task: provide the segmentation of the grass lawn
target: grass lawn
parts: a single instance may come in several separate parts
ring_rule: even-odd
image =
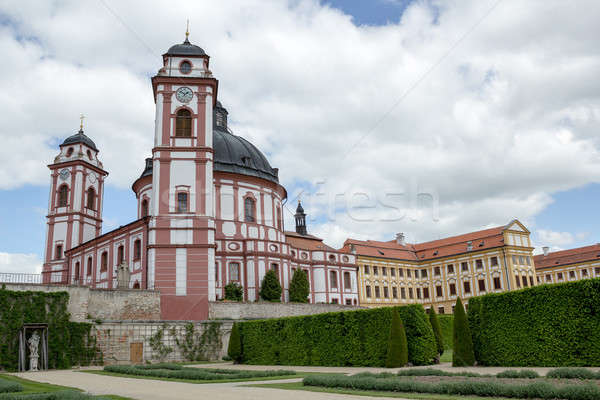
[[[201,384],[219,383],[238,382],[263,381],[290,379],[300,379],[308,375],[314,374],[315,373],[303,372],[293,375],[260,377],[241,379],[229,379],[207,380],[198,380],[188,379],[170,378],[143,376],[118,373],[100,370],[90,370],[86,371],[80,371],[78,372],[119,377],[139,379],[158,380],[178,382]]]
[[[445,350],[440,359],[441,364],[442,363],[446,363],[447,362],[452,363],[453,350],[452,349],[449,349]]]
[[[243,385],[250,387],[255,387],[290,390],[300,390],[316,392],[321,392],[339,394],[364,396],[412,399],[425,400],[507,400],[506,398],[488,397],[465,396],[422,393],[385,392],[381,391],[369,391],[346,389],[329,388],[309,386],[303,386],[302,382],[294,382],[292,383],[279,383],[265,384]]]
[[[76,388],[62,386],[45,383],[38,382],[10,375],[0,374],[0,378],[8,381],[20,383],[23,387],[23,391],[21,392],[13,393],[19,395],[23,394],[46,393],[69,390],[74,391],[81,392],[81,390]],[[112,395],[103,395],[102,397],[118,400],[131,400],[131,399],[124,397]]]

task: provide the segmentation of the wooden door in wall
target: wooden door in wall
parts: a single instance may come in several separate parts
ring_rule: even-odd
[[[130,362],[133,364],[138,364],[143,362],[143,342],[136,342],[134,343],[130,343]]]

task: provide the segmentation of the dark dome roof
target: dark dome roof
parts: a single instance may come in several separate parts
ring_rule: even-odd
[[[272,168],[264,155],[252,144],[246,140],[227,131],[220,127],[213,127],[214,171],[228,172],[257,177],[278,183],[278,169]]]
[[[83,130],[80,129],[78,133],[71,136],[65,139],[61,146],[82,143],[94,150],[98,152],[98,150],[95,145],[95,144],[89,137],[84,134]]]
[[[177,44],[170,47],[166,54],[167,55],[196,56],[202,56],[206,55],[203,49],[198,46],[191,44],[187,38],[182,44]]]

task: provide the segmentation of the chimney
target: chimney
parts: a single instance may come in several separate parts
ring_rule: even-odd
[[[396,243],[402,246],[406,245],[405,244],[405,237],[404,233],[397,233],[396,236]]]
[[[549,252],[549,250],[550,250],[548,246],[545,246],[542,248],[544,256],[548,256]]]

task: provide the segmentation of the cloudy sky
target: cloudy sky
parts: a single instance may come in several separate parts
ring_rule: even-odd
[[[3,1],[0,7],[0,46],[4,60],[0,65],[0,271],[33,272],[41,265],[49,182],[49,165],[61,140],[77,131],[80,113],[86,114],[86,132],[97,144],[108,175],[104,209],[104,232],[135,219],[135,198],[129,186],[139,176],[152,145],[154,107],[150,79],[161,65],[161,56],[171,44],[183,41],[186,19],[190,18],[192,42],[201,46],[211,57],[211,69],[219,81],[219,98],[229,110],[233,131],[257,145],[280,170],[280,179],[289,192],[288,208],[293,211],[299,195],[311,216],[309,230],[337,247],[347,238],[391,239],[395,232],[405,232],[409,241],[422,241],[504,224],[516,217],[528,226],[536,245],[566,248],[599,242],[600,154],[600,3],[596,1],[497,1],[305,0],[141,1]],[[292,228],[291,212],[286,213],[286,226]]]

